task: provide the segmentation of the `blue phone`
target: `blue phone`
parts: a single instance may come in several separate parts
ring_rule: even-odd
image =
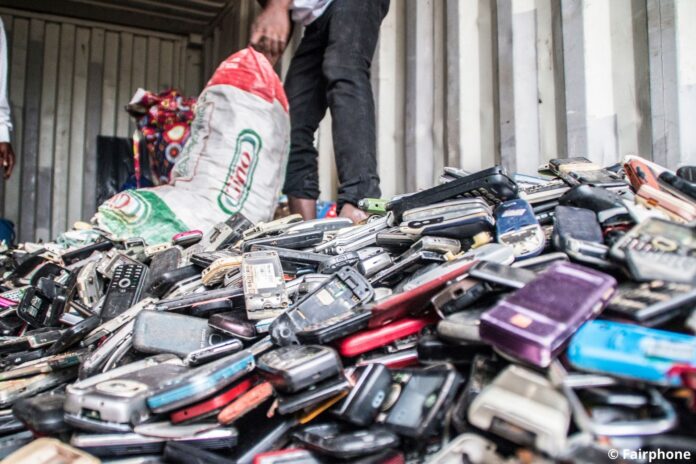
[[[495,209],[496,229],[497,242],[512,247],[517,260],[535,256],[541,253],[545,246],[545,234],[536,217],[530,204],[525,199],[514,199],[502,203]]]
[[[677,365],[696,366],[696,337],[689,335],[648,328],[630,324],[600,320],[595,320],[584,324],[572,338],[567,351],[568,360],[577,369],[609,374],[620,377],[630,378],[661,385],[681,386],[682,382],[679,376],[669,374],[670,369]]]
[[[255,366],[254,356],[248,349],[191,370],[170,380],[164,382],[157,391],[147,398],[147,405],[155,413],[168,412],[199,401],[220,390],[253,370]]]

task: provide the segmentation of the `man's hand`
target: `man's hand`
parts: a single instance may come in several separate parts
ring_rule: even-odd
[[[0,163],[4,171],[4,178],[7,179],[9,178],[13,170],[15,163],[15,155],[12,147],[10,143],[6,142],[2,142],[0,145]]]
[[[269,1],[268,5],[260,15],[256,19],[252,26],[250,44],[257,50],[265,55],[274,66],[280,57],[285,49],[290,32],[289,5],[289,1],[285,0],[278,1]]]

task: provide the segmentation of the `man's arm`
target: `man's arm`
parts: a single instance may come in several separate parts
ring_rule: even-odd
[[[11,175],[15,161],[15,156],[10,141],[10,131],[12,127],[10,115],[10,109],[7,94],[8,69],[7,50],[7,44],[3,21],[0,18],[0,163],[4,169],[5,173],[4,177],[7,179]]]
[[[252,26],[250,45],[262,53],[274,64],[282,54],[286,46],[291,30],[291,24],[289,13],[292,4],[292,0],[262,0],[261,2],[264,7],[263,11],[256,19]]]

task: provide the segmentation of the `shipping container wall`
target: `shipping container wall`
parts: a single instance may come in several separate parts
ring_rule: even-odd
[[[433,185],[445,164],[472,170],[502,162],[508,169],[532,173],[550,157],[585,156],[603,164],[612,164],[627,154],[640,154],[670,167],[696,163],[696,9],[695,0],[392,0],[390,11],[382,25],[380,42],[373,61],[373,82],[378,118],[378,154],[383,196],[387,196]],[[258,9],[253,1],[242,0],[243,8],[223,20],[205,42],[207,60],[206,78],[220,59],[246,44],[249,25]],[[332,197],[335,187],[329,116],[317,133],[323,197]],[[286,54],[281,69],[286,70],[291,54]]]
[[[36,14],[0,8],[9,46],[9,95],[14,126],[12,141],[18,160],[13,176],[6,182],[0,179],[0,216],[12,220],[18,228],[20,240],[47,240],[68,229],[76,220],[87,220],[95,213],[96,169],[96,141],[98,135],[130,137],[134,128],[133,119],[123,110],[139,86],[156,91],[174,86],[196,96],[201,88],[201,50],[189,46],[187,37],[157,33],[47,15]]]

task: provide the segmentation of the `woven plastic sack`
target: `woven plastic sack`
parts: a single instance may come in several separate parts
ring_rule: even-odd
[[[265,57],[250,47],[231,56],[221,64],[198,99],[190,137],[172,171],[170,184],[153,188],[124,191],[116,195],[100,206],[96,218],[97,225],[118,237],[142,237],[150,244],[165,242],[178,232],[193,229],[205,230],[239,212],[254,222],[271,220],[284,177],[289,149],[290,126],[287,101],[281,81]]]

